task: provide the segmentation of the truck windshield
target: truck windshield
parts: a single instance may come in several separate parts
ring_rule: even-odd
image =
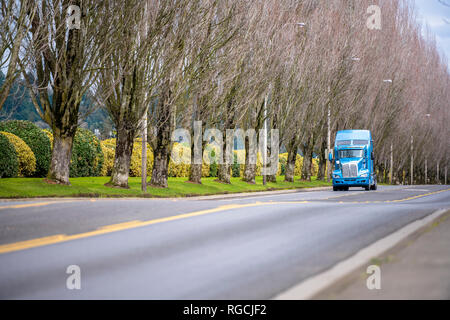
[[[363,156],[363,150],[361,149],[348,149],[344,150],[340,150],[339,153],[339,157],[340,159],[349,158],[362,158]]]

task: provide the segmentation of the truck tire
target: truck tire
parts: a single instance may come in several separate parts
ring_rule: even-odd
[[[371,190],[372,190],[376,191],[377,189],[377,182],[376,179],[373,186],[371,186]]]
[[[366,187],[364,187],[366,191],[370,191],[372,188],[370,185]]]
[[[340,188],[333,186],[333,191],[339,191],[340,189]]]

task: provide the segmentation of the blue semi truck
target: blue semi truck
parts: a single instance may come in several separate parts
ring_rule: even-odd
[[[350,187],[362,187],[368,191],[377,189],[377,178],[374,169],[374,147],[370,130],[345,130],[337,132],[335,141],[334,152],[334,157],[330,151],[329,160],[334,163],[332,176],[333,178],[333,191],[348,191]]]

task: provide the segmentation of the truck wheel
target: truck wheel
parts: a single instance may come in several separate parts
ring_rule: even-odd
[[[339,191],[340,189],[340,188],[333,186],[333,191]]]
[[[373,191],[377,190],[377,182],[375,179],[375,182],[373,186],[372,185],[371,190],[375,190]]]
[[[371,190],[371,186],[370,185],[366,187],[364,187],[366,191],[370,191]]]

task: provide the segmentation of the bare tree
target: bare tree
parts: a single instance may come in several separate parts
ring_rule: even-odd
[[[78,124],[80,104],[84,95],[91,86],[104,62],[114,48],[105,46],[109,43],[107,40],[114,25],[102,23],[109,19],[110,13],[106,2],[72,0],[74,1],[43,0],[36,2],[37,7],[35,15],[28,12],[28,17],[31,21],[31,26],[25,49],[31,54],[30,64],[22,65],[22,71],[31,90],[31,97],[37,111],[41,117],[51,128],[53,132],[53,140],[52,159],[48,176],[49,180],[63,184],[69,184],[69,169],[73,140]],[[67,19],[73,11],[77,14],[78,9],[80,14],[79,19],[80,25],[74,24],[69,26]]]

